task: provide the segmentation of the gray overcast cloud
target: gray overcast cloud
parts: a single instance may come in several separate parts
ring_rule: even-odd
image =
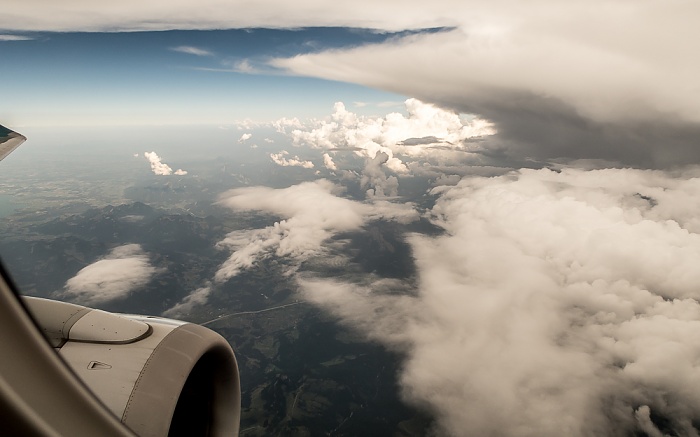
[[[690,2],[605,2],[541,2],[527,3],[530,9],[523,11],[521,7],[484,9],[477,7],[464,15],[465,20],[458,28],[444,32],[416,35],[380,44],[274,60],[273,64],[298,74],[359,83],[411,96],[462,112],[479,114],[494,122],[498,135],[490,139],[489,148],[514,164],[536,166],[552,160],[597,159],[617,164],[640,167],[661,168],[700,162],[700,148],[696,145],[700,127],[700,90],[696,78],[700,76],[700,61],[694,55],[700,40],[696,24],[700,18],[700,5]],[[496,2],[503,7],[510,2]]]

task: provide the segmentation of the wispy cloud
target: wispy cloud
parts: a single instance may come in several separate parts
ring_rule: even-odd
[[[33,40],[34,38],[26,36],[19,35],[5,34],[0,34],[0,41],[24,41]]]
[[[199,288],[188,295],[175,305],[169,309],[162,313],[164,317],[177,317],[188,314],[197,306],[205,304],[208,300],[209,296],[212,292],[211,285],[207,285],[207,286]]]
[[[251,63],[249,59],[246,59],[235,62],[232,67],[233,71],[240,73],[251,74],[259,73],[261,71]]]
[[[212,56],[215,54],[212,52],[207,50],[192,46],[179,46],[170,48],[170,50],[182,53],[198,56]]]

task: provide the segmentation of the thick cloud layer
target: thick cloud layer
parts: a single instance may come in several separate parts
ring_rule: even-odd
[[[456,186],[435,189],[441,196],[431,214],[446,233],[436,238],[419,235],[410,237],[419,274],[417,296],[385,292],[386,284],[363,286],[309,278],[301,282],[307,298],[327,308],[373,338],[406,351],[407,358],[401,380],[406,398],[431,409],[438,418],[441,431],[450,435],[551,436],[624,435],[639,431],[655,437],[672,431],[679,435],[698,435],[691,422],[700,415],[700,274],[699,171],[671,175],[652,171],[613,169],[596,171],[566,170],[562,172],[523,170],[498,178],[466,178]]]
[[[179,169],[173,172],[172,168],[168,165],[162,162],[160,157],[154,152],[144,152],[144,156],[149,162],[152,170],[155,175],[163,176],[167,176],[172,174],[179,175],[185,175],[189,172]]]
[[[341,188],[326,180],[317,180],[282,189],[274,189],[262,187],[241,188],[228,191],[220,197],[219,204],[238,211],[260,211],[270,213],[284,218],[272,226],[262,229],[236,231],[229,233],[219,246],[231,250],[232,254],[217,272],[215,278],[217,282],[222,282],[238,274],[242,270],[250,267],[259,259],[274,255],[280,257],[288,257],[298,263],[311,256],[324,253],[323,243],[339,232],[357,230],[368,221],[380,219],[409,222],[418,218],[418,214],[410,204],[394,204],[384,201],[369,203],[363,203],[342,198],[335,195],[340,193]]]
[[[262,3],[248,0],[236,2],[236,8],[221,0],[203,0],[198,2],[157,0],[145,3],[133,0],[125,0],[119,3],[101,4],[86,3],[79,0],[66,0],[58,4],[44,0],[8,0],[5,6],[8,13],[0,17],[0,28],[18,30],[90,31],[192,29],[250,28],[260,27],[289,28],[312,26],[342,26],[399,30],[407,28],[433,27],[455,23],[453,16],[455,7],[459,7],[459,3],[448,1],[432,4],[430,15],[425,13],[424,3],[413,1],[388,0],[380,4],[369,0],[361,0],[353,2],[329,2],[322,0],[305,0],[291,4],[285,1],[275,0]]]
[[[149,259],[138,244],[129,244],[115,248],[103,259],[97,261],[83,268],[72,278],[68,280],[63,291],[59,293],[60,297],[78,303],[93,305],[125,298],[132,292],[147,284],[157,271],[155,267],[151,266]]]
[[[699,41],[697,23],[700,7],[697,3],[684,1],[669,3],[656,1],[532,2],[523,3],[500,1],[481,5],[467,2],[455,8],[454,17],[460,24],[451,31],[415,35],[374,45],[302,55],[293,58],[274,60],[273,64],[298,74],[363,84],[411,96],[463,112],[479,114],[494,122],[499,134],[488,148],[517,163],[535,165],[557,159],[597,159],[643,167],[669,167],[690,162],[700,163],[696,139],[700,131],[700,90],[694,85],[700,73],[700,61],[687,51]]]

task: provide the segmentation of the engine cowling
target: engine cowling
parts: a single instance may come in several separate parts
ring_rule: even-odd
[[[238,369],[234,354],[228,342],[218,334],[199,325],[159,317],[115,314],[82,306],[40,298],[24,297],[25,302],[51,344],[68,365],[104,404],[110,411],[139,436],[146,437],[179,436],[230,436],[238,434],[240,418],[240,390]]]

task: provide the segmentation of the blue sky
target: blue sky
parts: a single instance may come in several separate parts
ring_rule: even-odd
[[[64,33],[26,32],[20,33],[28,40],[0,41],[0,91],[4,103],[0,109],[0,118],[4,124],[16,127],[30,126],[139,125],[166,124],[225,124],[244,119],[268,121],[283,117],[319,117],[328,114],[336,101],[368,103],[359,112],[379,111],[373,104],[401,103],[405,96],[338,81],[295,76],[267,66],[265,61],[274,57],[287,57],[332,48],[345,48],[384,41],[396,34],[344,28],[308,28],[296,30],[276,30],[264,29],[95,33],[73,32]]]

